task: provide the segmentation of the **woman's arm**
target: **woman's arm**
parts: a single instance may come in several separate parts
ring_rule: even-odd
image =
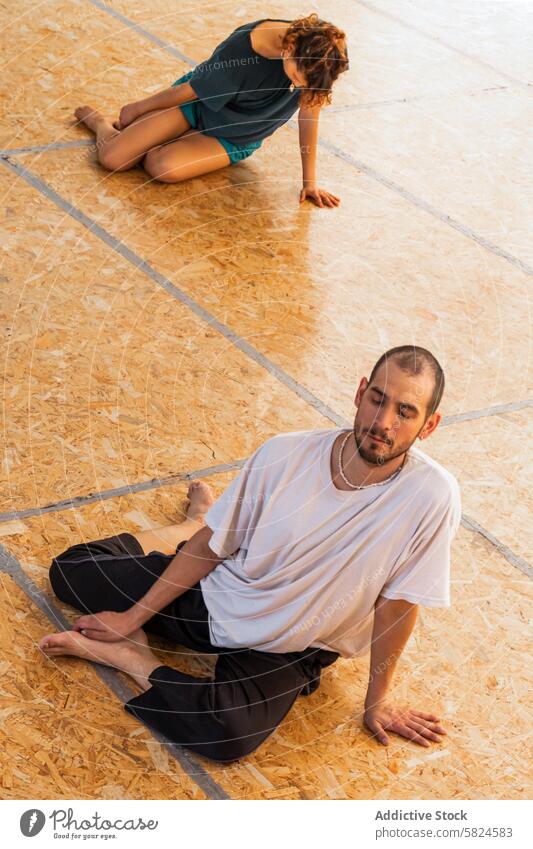
[[[315,107],[300,108],[298,118],[300,152],[302,161],[303,185],[300,197],[300,202],[309,197],[318,207],[329,206],[337,206],[341,199],[318,187],[316,177],[318,129],[321,106]]]
[[[317,151],[318,127],[320,112],[320,107],[312,108],[300,108],[298,118],[300,151],[302,162],[303,184],[316,184],[316,171]]]
[[[74,623],[73,630],[82,631],[88,638],[109,641],[116,641],[124,638],[143,625],[153,616],[173,600],[179,597],[222,562],[225,558],[217,556],[210,548],[208,544],[213,532],[208,526],[204,526],[191,537],[144,596],[124,612],[105,611],[80,617]]]
[[[197,99],[196,94],[187,81],[176,86],[172,86],[145,99],[133,102],[124,106],[121,110],[119,120],[114,123],[115,129],[123,129],[139,117],[148,112],[159,109],[165,109],[179,106],[184,103]]]
[[[137,106],[141,110],[139,114],[158,109],[170,108],[197,99],[197,95],[188,82],[184,82],[176,86],[172,86],[145,99],[137,102]]]

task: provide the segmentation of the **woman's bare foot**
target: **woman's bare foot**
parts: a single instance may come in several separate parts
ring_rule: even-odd
[[[203,517],[215,500],[213,496],[211,488],[207,484],[202,481],[194,481],[190,484],[187,495],[190,501],[189,507],[186,513],[186,518],[203,524]]]
[[[76,109],[74,114],[78,121],[86,125],[92,131],[96,134],[102,135],[103,134],[111,136],[117,135],[119,131],[100,113],[89,106],[81,106]]]

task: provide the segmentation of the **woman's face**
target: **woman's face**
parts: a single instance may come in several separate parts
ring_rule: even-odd
[[[283,55],[283,66],[285,74],[287,75],[295,87],[300,88],[306,88],[306,80],[304,75],[301,70],[298,70],[296,61],[292,57],[291,51],[286,51]]]

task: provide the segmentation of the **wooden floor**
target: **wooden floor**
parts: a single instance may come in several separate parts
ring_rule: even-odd
[[[38,5],[20,0],[3,9],[0,137],[2,214],[3,443],[0,515],[1,750],[2,798],[373,798],[520,798],[530,794],[530,644],[527,630],[532,608],[531,482],[525,466],[533,436],[527,313],[533,261],[526,147],[531,119],[526,36],[533,15],[529,4],[439,0],[332,0],[313,7],[347,32],[351,66],[320,121],[320,184],[342,197],[337,211],[298,205],[300,174],[297,128],[287,124],[246,162],[184,185],[154,184],[140,168],[112,176],[97,166],[89,132],[75,125],[73,110],[87,103],[116,118],[122,105],[166,87],[210,52],[237,25],[266,16],[292,19],[303,12],[296,2],[170,3],[166,0],[52,0]],[[450,734],[441,745],[425,749],[396,737],[386,750],[372,741],[360,722],[368,659],[341,660],[324,673],[321,689],[296,704],[276,733],[253,755],[228,767],[168,748],[122,709],[120,694],[125,681],[72,658],[45,662],[35,645],[57,617],[74,618],[50,593],[47,568],[53,555],[74,542],[180,520],[188,477],[202,476],[220,494],[253,449],[275,433],[351,424],[356,384],[386,348],[403,342],[428,346],[444,364],[447,380],[443,425],[423,448],[459,477],[465,515],[453,549],[452,608],[423,609],[396,676],[396,698],[441,714]],[[200,674],[211,661],[159,647],[163,661]]]

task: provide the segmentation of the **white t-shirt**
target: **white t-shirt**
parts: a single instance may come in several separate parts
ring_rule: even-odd
[[[460,491],[455,477],[413,445],[398,476],[383,485],[350,491],[337,490],[331,478],[330,459],[333,442],[343,428],[284,433],[267,440],[248,459],[238,475],[204,517],[213,534],[208,545],[224,561],[200,581],[209,616],[210,639],[215,646],[246,647],[269,652],[302,651],[311,646],[327,649],[348,657],[365,653],[370,648],[374,605],[379,595],[434,607],[449,607],[450,546],[461,517]]]

